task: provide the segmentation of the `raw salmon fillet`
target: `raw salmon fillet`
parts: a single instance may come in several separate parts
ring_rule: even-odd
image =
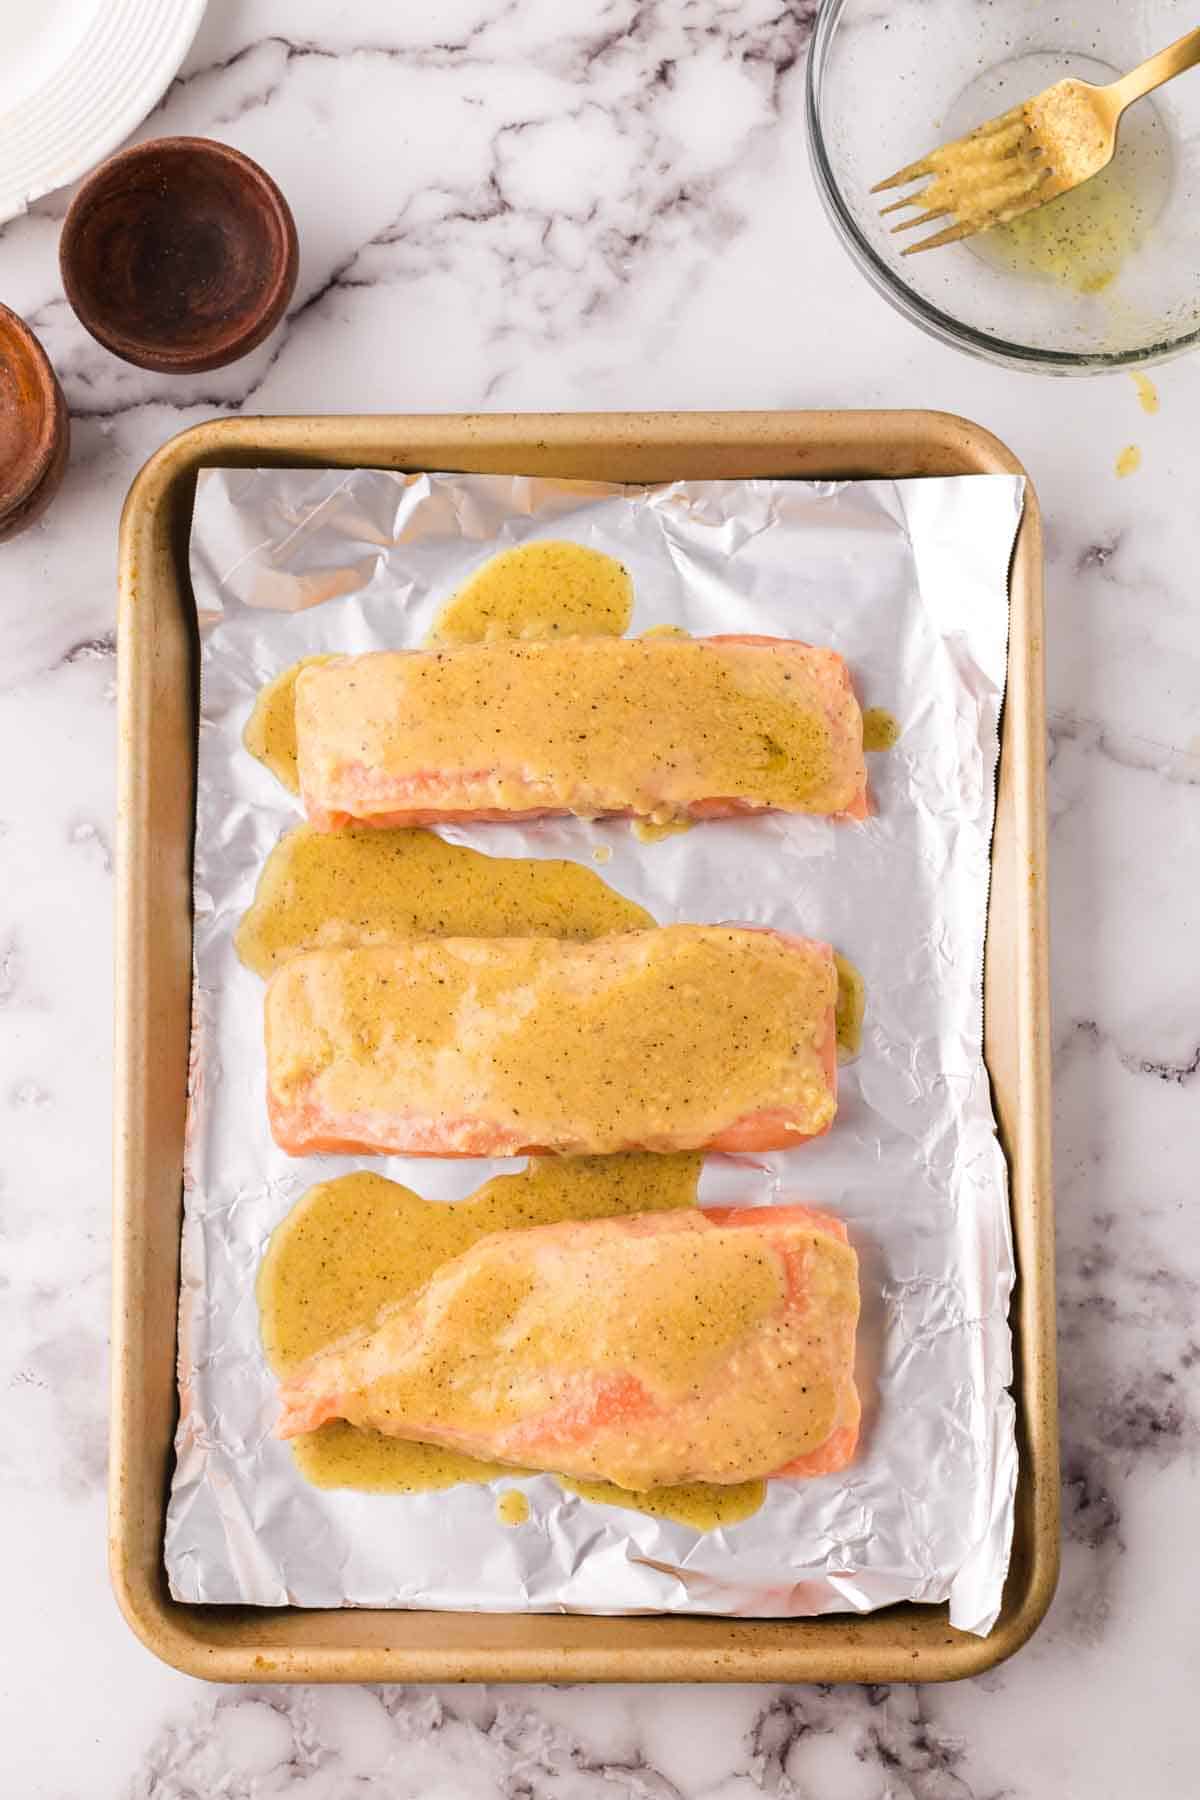
[[[288,960],[269,981],[265,1004],[269,1116],[275,1140],[288,1152],[356,1151],[445,1156],[501,1156],[535,1152],[605,1153],[626,1150],[755,1150],[787,1147],[828,1130],[836,1111],[836,971],[830,946],[776,931],[736,926],[681,925],[578,942],[554,939],[418,938],[384,945],[310,951]]]
[[[845,664],[835,652],[791,640],[744,636],[660,636],[481,643],[438,651],[377,652],[310,665],[297,678],[295,712],[301,792],[309,818],[321,830],[352,823],[394,826],[563,814],[701,818],[765,810],[865,817],[867,798],[861,715]]]
[[[857,1260],[837,1219],[790,1205],[749,1209],[655,1213],[494,1233],[436,1271],[424,1288],[381,1313],[376,1322],[317,1355],[282,1387],[278,1436],[291,1437],[336,1419],[512,1465],[642,1489],[689,1481],[733,1483],[779,1474],[835,1472],[852,1459],[857,1441],[858,1403],[852,1376],[858,1304]]]

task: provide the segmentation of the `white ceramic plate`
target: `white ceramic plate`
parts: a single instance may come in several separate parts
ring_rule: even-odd
[[[208,0],[0,0],[0,223],[21,214],[33,200],[80,177],[124,141],[157,103],[186,55]]]

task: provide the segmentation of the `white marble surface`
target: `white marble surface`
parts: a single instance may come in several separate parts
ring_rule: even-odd
[[[420,9],[379,0],[214,0],[186,70],[145,130],[219,135],[264,160],[293,200],[302,240],[301,281],[286,328],[239,367],[190,381],[148,376],[114,361],[82,334],[62,300],[54,254],[65,194],[0,231],[0,298],[32,320],[58,364],[76,422],[65,490],[43,525],[0,551],[0,1247],[1,1517],[8,1638],[0,1663],[0,1793],[27,1800],[104,1796],[590,1800],[594,1796],[833,1800],[1183,1800],[1198,1790],[1195,1518],[1199,1508],[1200,1230],[1194,1215],[1200,1119],[1200,623],[1195,550],[1200,362],[1160,370],[1161,413],[1145,417],[1128,378],[1059,384],[980,367],[918,337],[860,283],[821,219],[805,163],[801,69],[813,6],[799,0],[453,0]],[[176,429],[223,411],[783,406],[933,405],[971,414],[1007,439],[1034,473],[1049,520],[1049,683],[1066,1536],[1062,1587],[1046,1625],[1019,1658],[986,1677],[942,1690],[214,1690],[157,1665],[117,1616],[104,1573],[115,526],[125,488],[144,458]],[[1114,460],[1128,442],[1142,445],[1142,471],[1118,481]]]

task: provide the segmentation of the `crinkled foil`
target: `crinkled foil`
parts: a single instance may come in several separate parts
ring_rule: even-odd
[[[172,1593],[187,1602],[798,1616],[949,1598],[954,1625],[985,1634],[996,1618],[1009,1553],[1016,1468],[1008,1309],[1013,1269],[1006,1182],[981,1050],[981,979],[1000,710],[1006,670],[1008,562],[1023,499],[1019,479],[997,476],[866,483],[686,482],[649,489],[524,478],[265,469],[201,473],[192,536],[192,571],[203,640],[195,875],[195,1000],[180,1311],[181,1418],[165,1550]],[[888,708],[903,726],[898,746],[868,760],[874,813],[862,826],[807,818],[714,822],[654,844],[639,843],[626,822],[553,821],[446,832],[491,854],[574,858],[595,870],[594,848],[612,851],[602,876],[664,921],[745,921],[829,939],[863,971],[868,998],[861,1056],[842,1072],[839,1117],[827,1138],[783,1154],[709,1160],[702,1201],[800,1199],[841,1215],[860,1256],[863,1305],[858,1372],[866,1412],[859,1456],[840,1476],[770,1484],[765,1506],[745,1523],[707,1533],[565,1493],[551,1476],[520,1478],[531,1520],[516,1530],[498,1522],[495,1489],[470,1485],[409,1497],[312,1488],[271,1433],[277,1397],[260,1345],[254,1279],[269,1233],[311,1184],[365,1165],[351,1157],[290,1158],[271,1142],[264,1101],[263,983],[236,960],[232,936],[272,845],[299,817],[298,805],[241,746],[242,729],[261,685],[305,653],[420,645],[441,603],[497,550],[539,536],[571,537],[621,558],[635,579],[634,633],[668,621],[694,632],[777,633],[835,647],[848,659],[863,706]],[[509,1164],[372,1158],[366,1164],[434,1200],[455,1201]]]

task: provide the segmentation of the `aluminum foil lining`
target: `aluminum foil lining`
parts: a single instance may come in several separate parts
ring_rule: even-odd
[[[797,1616],[948,1599],[955,1626],[986,1634],[997,1616],[1010,1547],[1016,1467],[1008,1307],[1014,1271],[1006,1183],[981,1048],[983,942],[1008,623],[1007,575],[1023,484],[1007,475],[837,484],[771,480],[684,482],[652,488],[495,476],[261,469],[204,471],[199,479],[190,557],[203,644],[195,869],[195,1000],[180,1307],[181,1418],[164,1553],[173,1595],[191,1602]],[[541,536],[570,537],[621,558],[635,579],[634,632],[668,622],[692,631],[780,634],[836,647],[848,659],[863,706],[888,708],[903,728],[896,748],[868,759],[874,812],[865,825],[775,817],[711,823],[658,843],[639,843],[626,822],[554,821],[448,830],[445,835],[496,855],[575,858],[595,870],[594,848],[612,851],[602,876],[662,921],[745,921],[828,938],[863,971],[868,996],[861,1056],[842,1071],[840,1113],[828,1137],[783,1154],[709,1159],[701,1201],[803,1200],[841,1215],[860,1256],[863,1303],[858,1374],[866,1410],[860,1454],[840,1476],[770,1484],[764,1507],[744,1523],[707,1533],[566,1493],[549,1475],[522,1479],[531,1522],[506,1529],[488,1486],[404,1496],[316,1490],[297,1473],[288,1446],[272,1438],[276,1391],[260,1347],[254,1280],[268,1234],[312,1183],[367,1165],[435,1200],[453,1202],[514,1163],[287,1156],[271,1142],[264,1105],[263,983],[236,960],[232,936],[272,845],[300,816],[297,802],[241,747],[242,730],[260,687],[301,655],[420,644],[442,602],[497,550]]]

